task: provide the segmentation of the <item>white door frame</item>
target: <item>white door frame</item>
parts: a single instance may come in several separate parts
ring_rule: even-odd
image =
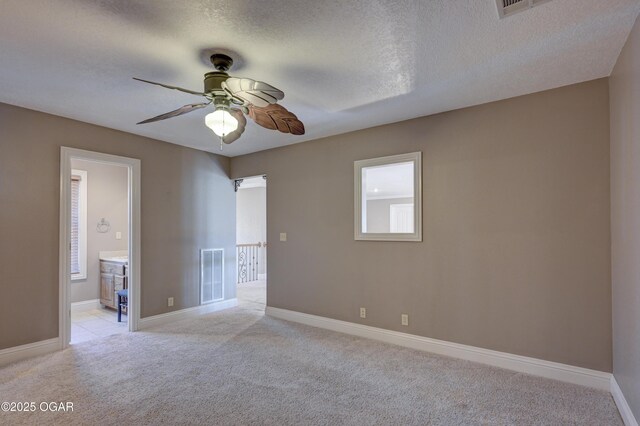
[[[127,167],[128,171],[128,222],[129,230],[128,235],[129,295],[128,320],[129,332],[138,330],[140,315],[141,252],[141,218],[140,214],[141,196],[141,161],[137,159],[66,147],[61,147],[60,178],[59,275],[59,337],[61,350],[68,347],[71,335],[70,302],[70,255],[69,251],[70,241],[71,209],[71,159],[86,160],[102,163]]]

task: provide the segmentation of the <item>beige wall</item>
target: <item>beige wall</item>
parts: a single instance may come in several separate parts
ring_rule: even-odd
[[[636,418],[640,419],[640,21],[636,21],[634,28],[618,60],[610,79],[611,145],[611,204],[612,260],[613,325],[613,370],[617,381],[633,411]]]
[[[71,303],[99,299],[100,295],[100,284],[99,251],[126,251],[128,246],[128,169],[124,167],[75,159],[71,159],[71,168],[87,171],[87,275],[86,279],[72,281],[70,287]],[[111,225],[109,232],[102,233],[97,231],[97,224],[104,217]],[[121,232],[121,239],[116,239],[116,232]]]
[[[607,79],[602,79],[535,94],[233,158],[231,164],[232,178],[268,174],[267,206],[269,251],[268,264],[268,305],[435,338],[611,372],[611,320],[609,174],[609,112]],[[353,161],[415,151],[423,151],[423,243],[353,241]],[[410,314],[410,326],[400,326],[400,313]],[[367,307],[367,320],[360,320],[358,307]],[[279,232],[287,232],[288,242],[279,242]]]
[[[67,146],[141,159],[142,174],[141,202],[142,224],[141,316],[145,317],[198,305],[199,298],[199,249],[205,247],[224,247],[226,256],[226,298],[235,298],[235,194],[228,178],[229,159],[222,157],[142,137],[0,103],[0,290],[0,349],[56,337],[58,333],[58,254],[60,166],[60,146]],[[175,306],[167,308],[167,297],[175,297]]]

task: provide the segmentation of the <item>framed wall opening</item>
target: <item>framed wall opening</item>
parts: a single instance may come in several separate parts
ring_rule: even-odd
[[[114,280],[126,274],[128,296],[126,309],[128,326],[128,331],[137,331],[140,317],[140,272],[141,268],[140,207],[141,188],[140,175],[140,160],[131,158],[65,147],[61,147],[60,176],[60,218],[59,249],[59,335],[61,350],[69,346],[71,338],[71,297],[72,273],[71,269],[72,225],[73,210],[72,205],[73,194],[72,179],[72,164],[77,161],[81,161],[114,166],[126,169],[126,196],[127,204],[125,236],[128,248],[126,253],[119,253],[126,272],[115,276]],[[117,308],[115,296],[117,292],[113,291],[113,307]],[[104,226],[104,222],[100,222],[97,226]],[[112,252],[113,256],[118,253]]]
[[[265,309],[267,293],[267,200],[266,194],[267,188],[267,175],[259,175],[235,180],[236,198],[236,257],[237,279],[236,286],[239,303]]]

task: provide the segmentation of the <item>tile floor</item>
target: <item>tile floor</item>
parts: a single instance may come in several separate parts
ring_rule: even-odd
[[[71,314],[71,344],[84,342],[98,338],[128,332],[127,316],[123,314],[122,318],[122,322],[118,323],[116,311],[104,308],[81,312]]]

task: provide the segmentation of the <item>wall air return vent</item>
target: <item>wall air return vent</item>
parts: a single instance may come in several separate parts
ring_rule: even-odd
[[[200,282],[201,286],[200,293],[201,304],[206,304],[224,299],[224,249],[201,249],[201,277]]]
[[[524,10],[527,10],[534,7],[552,0],[496,0],[497,8],[499,17],[503,18]]]

